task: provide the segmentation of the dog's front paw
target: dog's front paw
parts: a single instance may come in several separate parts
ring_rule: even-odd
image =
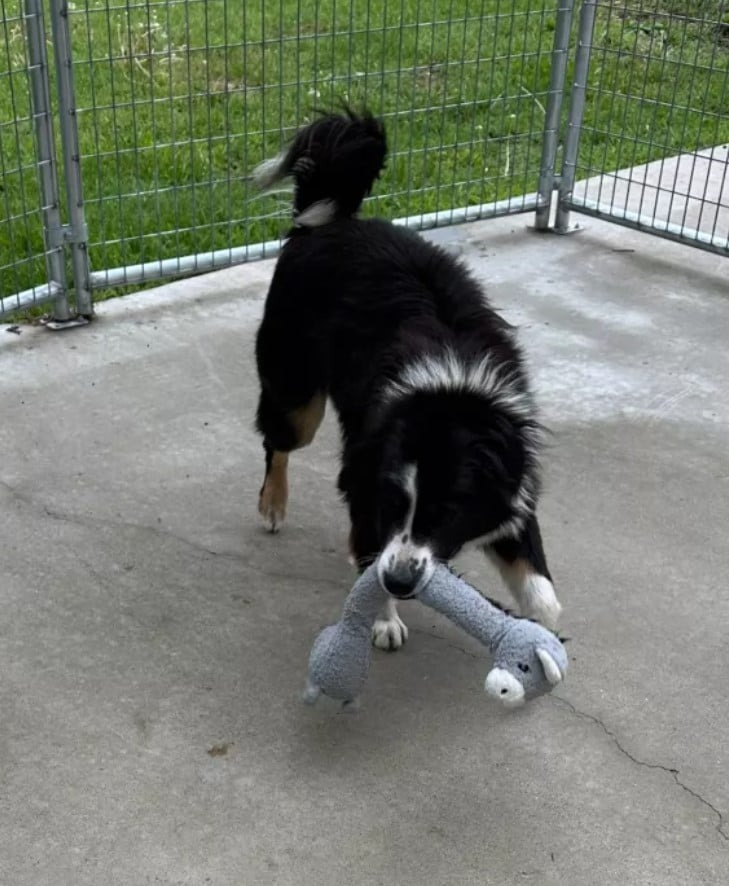
[[[400,648],[408,639],[408,628],[396,612],[388,613],[387,618],[377,618],[374,623],[372,630],[372,641],[374,646],[381,649],[389,651],[394,651]]]

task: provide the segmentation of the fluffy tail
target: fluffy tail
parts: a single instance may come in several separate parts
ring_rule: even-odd
[[[295,184],[294,213],[297,226],[314,227],[354,215],[358,210],[384,168],[387,149],[384,124],[367,111],[359,115],[349,110],[344,113],[324,115],[298,132],[291,146],[277,157],[267,160],[254,170],[253,180],[260,189],[268,189],[284,178],[293,177]]]

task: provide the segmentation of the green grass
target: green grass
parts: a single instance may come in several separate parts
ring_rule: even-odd
[[[368,211],[396,217],[475,204],[536,190],[556,5],[535,0],[289,0],[171,0],[167,3],[111,0],[77,0],[71,18],[82,164],[92,268],[99,269],[273,239],[284,229],[290,206],[286,195],[258,196],[249,189],[249,171],[318,107],[346,99],[386,115],[392,152],[389,168]],[[722,29],[723,2],[645,0],[631,6],[606,3],[599,8],[579,173],[589,174],[729,140],[729,119],[718,115],[729,106],[729,24]],[[0,1],[0,297],[45,280],[37,178],[19,0]]]

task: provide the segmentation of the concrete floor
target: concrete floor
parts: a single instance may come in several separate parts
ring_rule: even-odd
[[[493,302],[522,329],[553,440],[541,517],[562,602],[572,670],[555,695],[512,714],[492,708],[480,689],[487,664],[479,647],[414,602],[405,609],[412,640],[397,655],[377,654],[361,712],[350,716],[325,703],[312,710],[298,703],[309,646],[319,626],[335,618],[353,576],[345,558],[347,523],[334,491],[337,439],[330,420],[314,446],[294,459],[289,527],[277,538],[261,531],[255,509],[262,455],[251,428],[256,391],[251,347],[271,264],[250,265],[100,305],[98,321],[86,329],[54,334],[38,328],[0,334],[0,879],[3,886],[141,886],[145,884],[321,886],[385,884],[429,886],[615,886],[726,884],[729,880],[729,608],[727,534],[729,523],[729,268],[724,260],[587,219],[581,234],[562,238],[530,233],[526,216],[436,232],[464,255],[487,283]],[[461,564],[480,587],[503,596],[484,560],[471,554]]]

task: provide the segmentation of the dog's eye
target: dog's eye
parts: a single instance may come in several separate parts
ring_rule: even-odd
[[[528,664],[520,663],[518,663],[518,667],[521,672],[526,673],[530,671],[530,668]]]

